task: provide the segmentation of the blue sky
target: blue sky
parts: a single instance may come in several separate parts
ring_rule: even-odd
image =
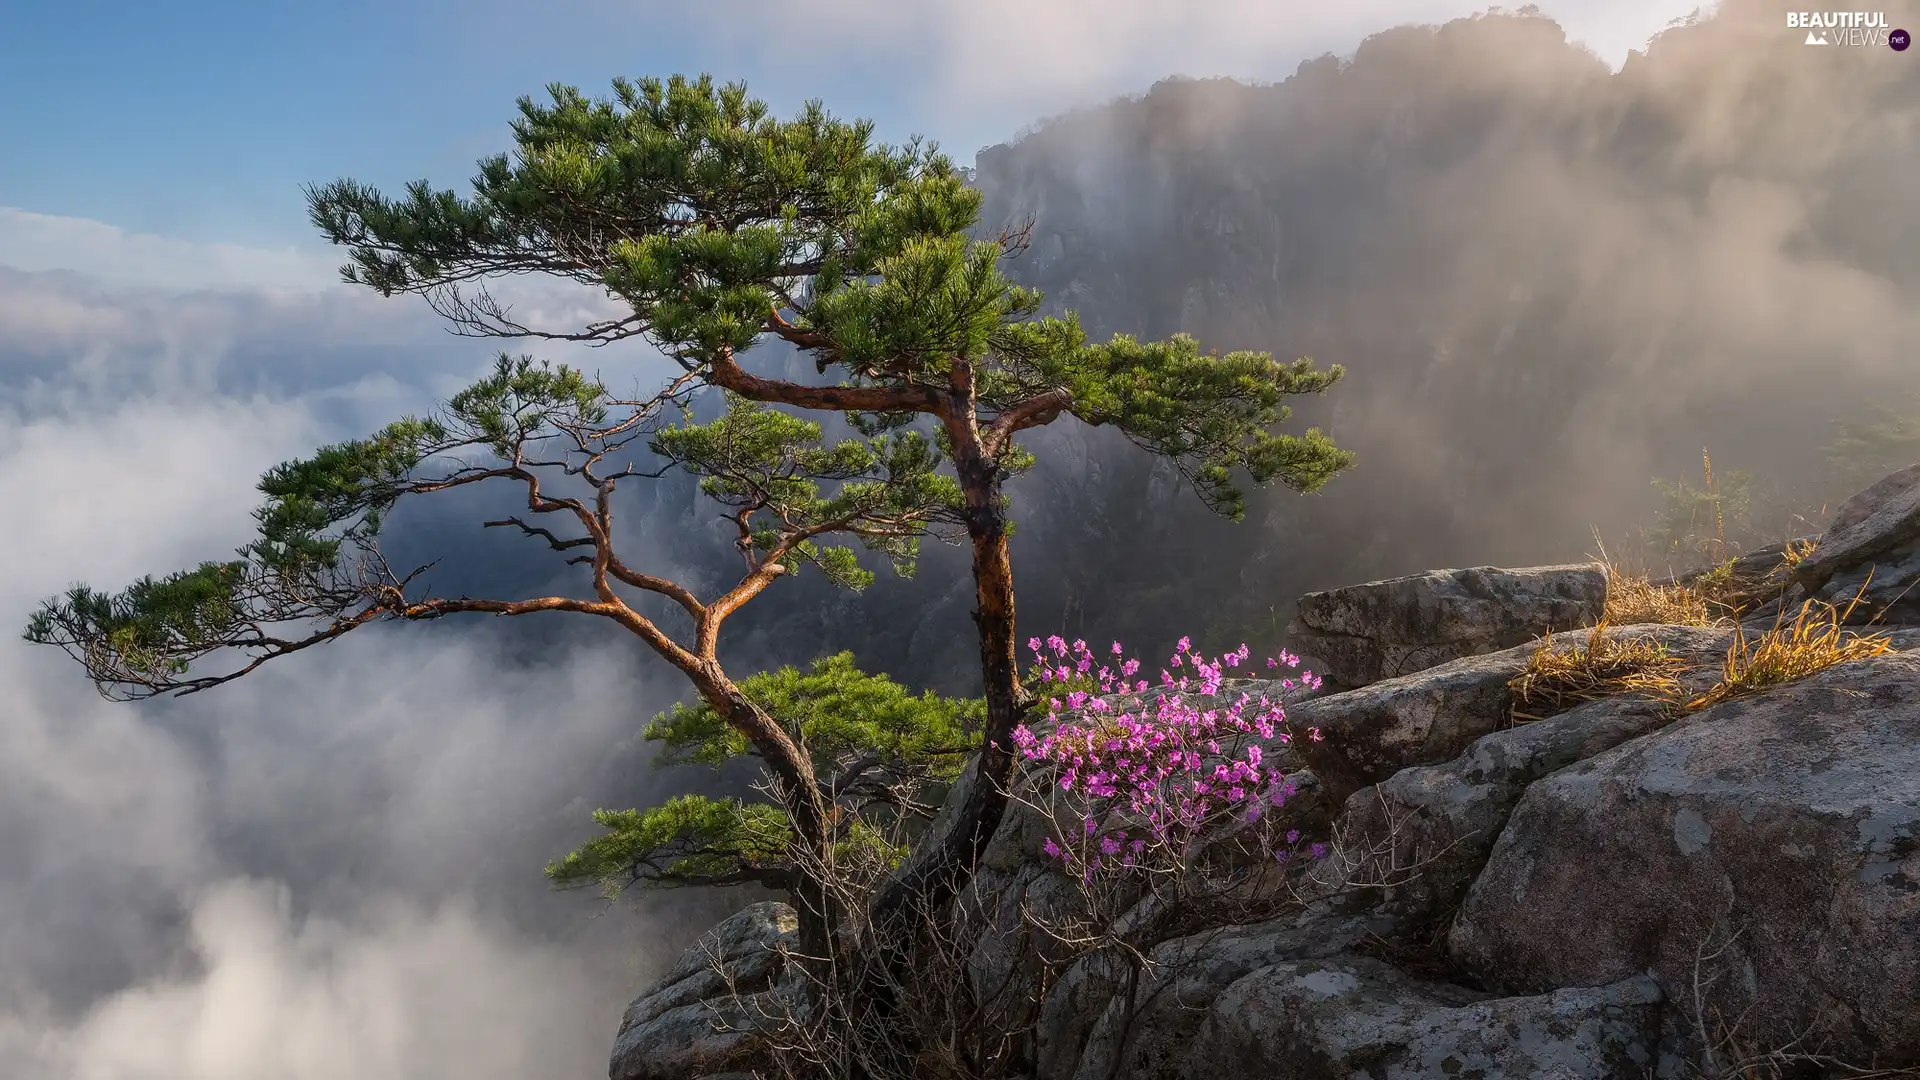
[[[1305,57],[1350,51],[1365,35],[1406,21],[1431,22],[1474,12],[1480,5],[1452,0],[1358,0],[1337,6],[1278,0],[978,0],[966,4],[923,0],[702,0],[550,0],[537,4],[490,0],[136,3],[113,0],[11,0],[0,13],[0,129],[0,207],[193,242],[258,248],[313,247],[299,195],[300,185],[350,175],[390,187],[424,175],[444,184],[464,182],[476,157],[502,149],[514,98],[557,80],[602,89],[614,75],[704,71],[742,79],[784,111],[815,95],[840,113],[874,117],[889,140],[920,132],[938,140],[962,160],[1045,115],[1142,89],[1168,73],[1283,79]],[[1579,39],[1613,62],[1693,5],[1665,0],[1565,1],[1543,6]],[[48,258],[20,254],[24,243],[0,228],[0,263],[42,269]]]

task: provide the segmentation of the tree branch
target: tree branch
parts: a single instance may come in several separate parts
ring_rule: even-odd
[[[519,528],[524,535],[545,538],[552,550],[561,551],[594,544],[592,536],[561,540],[549,530],[542,527],[530,526],[516,516],[501,520],[487,521],[483,523],[483,527],[499,527],[514,526]]]
[[[834,386],[816,387],[755,376],[741,368],[731,349],[722,348],[716,351],[707,374],[707,381],[750,400],[819,410],[857,412],[912,412],[944,416],[946,406],[933,389],[913,387],[891,388],[872,386]]]
[[[273,659],[331,641],[379,617],[381,613],[378,608],[369,608],[349,618],[336,620],[325,629],[298,640],[286,641],[261,636],[255,644],[267,646],[267,650],[240,668],[224,675],[203,677],[177,682],[150,682],[145,684],[153,695],[170,694],[177,697],[191,695],[241,678]],[[103,681],[96,672],[94,681],[104,689]]]
[[[1030,428],[1050,424],[1073,405],[1072,393],[1064,389],[1056,389],[1036,395],[1018,403],[999,415],[987,428],[982,437],[983,446],[988,456],[997,455],[1014,433]]]
[[[831,350],[834,344],[833,339],[826,334],[797,327],[785,319],[777,309],[771,312],[766,331],[802,349],[811,350]]]

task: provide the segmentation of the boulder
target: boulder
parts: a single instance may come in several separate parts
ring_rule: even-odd
[[[1541,721],[1522,724],[1479,738],[1459,756],[1440,764],[1407,768],[1350,796],[1341,810],[1338,847],[1329,884],[1336,888],[1368,887],[1391,881],[1382,894],[1385,910],[1406,927],[1425,927],[1454,911],[1485,861],[1515,805],[1533,781],[1665,726],[1674,718],[1667,704],[1632,695],[1587,702]],[[1654,631],[1671,652],[1695,666],[1678,677],[1687,693],[1700,693],[1718,679],[1718,658],[1732,638],[1727,628],[1670,627]]]
[[[1356,688],[1461,658],[1509,648],[1547,633],[1594,625],[1604,610],[1609,575],[1599,563],[1512,569],[1485,567],[1436,571],[1309,594],[1299,599],[1297,614],[1288,631],[1290,645],[1320,662],[1320,673],[1337,687]]]
[[[1889,475],[1841,504],[1815,550],[1793,570],[1793,579],[1808,595],[1841,603],[1865,590],[1858,616],[1876,617],[1885,622],[1920,622],[1920,463]]]
[[[761,1048],[756,1029],[767,1017],[785,1015],[775,985],[786,967],[786,951],[797,946],[798,918],[791,906],[771,901],[754,904],[715,926],[664,975],[630,1004],[623,1017],[610,1061],[610,1080],[687,1080],[751,1064]]]
[[[1116,1075],[1132,1078],[1167,1075],[1188,1059],[1191,1042],[1212,1000],[1230,985],[1251,972],[1281,961],[1324,958],[1346,951],[1374,927],[1362,918],[1329,916],[1325,911],[1305,911],[1293,917],[1252,925],[1220,928],[1164,942],[1149,952],[1149,963],[1138,972],[1129,1004],[1129,965],[1122,956],[1108,950],[1079,958],[1048,991],[1037,1026],[1037,1075],[1102,1080],[1112,1073],[1116,1055],[1124,1058]]]
[[[1407,925],[1444,929],[1444,920],[1464,898],[1515,807],[1533,780],[1666,725],[1671,716],[1660,703],[1633,699],[1609,699],[1588,703],[1549,719],[1485,736],[1452,762],[1402,770],[1386,780],[1354,793],[1344,805],[1329,889],[1378,889],[1382,907]]]
[[[1495,653],[1459,659],[1409,675],[1377,682],[1363,688],[1303,702],[1287,711],[1294,752],[1318,777],[1336,804],[1363,787],[1381,782],[1405,767],[1443,763],[1457,757],[1478,739],[1510,725],[1511,698],[1507,682],[1522,672],[1539,644],[1531,643]],[[1651,638],[1692,663],[1717,663],[1727,641],[1725,630],[1671,625],[1644,625],[1608,631],[1621,638]],[[1570,646],[1586,642],[1588,629],[1554,635],[1554,642]],[[1309,730],[1318,730],[1320,739],[1312,739]]]
[[[1075,924],[1088,917],[1087,899],[1077,881],[1059,871],[1057,862],[1044,854],[1040,844],[1074,823],[1057,824],[1033,797],[1013,800],[971,883],[954,904],[963,933],[973,938],[967,969],[972,988],[987,1012],[1014,1026],[1022,1024],[1058,966],[1073,957],[1071,951],[1049,933],[1049,928],[1071,938]],[[1332,828],[1329,808],[1312,771],[1302,769],[1287,774],[1295,794],[1262,818],[1266,828],[1298,830],[1307,841],[1328,839]],[[1135,947],[1152,947],[1183,931],[1165,927],[1153,895],[1132,894],[1105,897],[1103,907],[1132,904],[1114,924],[1115,933],[1125,933]],[[1257,896],[1286,887],[1288,877],[1283,871],[1253,876],[1242,899],[1257,904]],[[1219,837],[1223,846],[1233,838],[1233,829]]]
[[[1782,1044],[1800,1036],[1840,1059],[1883,1066],[1920,1059],[1920,653],[1905,652],[1838,665],[1797,682],[1721,704],[1533,783],[1520,800],[1453,925],[1448,945],[1455,960],[1503,992],[1535,993],[1652,973],[1682,1014],[1742,1018],[1746,1042]]]
[[[1069,948],[1047,931],[1075,926],[1085,905],[1081,884],[1058,870],[1056,865],[1036,861],[1009,872],[983,866],[952,906],[963,938],[972,945],[966,957],[966,975],[976,1003],[997,1025],[1011,1030],[1026,1025],[1054,967],[1070,957]]]
[[[1420,982],[1379,961],[1361,956],[1278,963],[1240,978],[1212,1001],[1178,1076],[1214,1080],[1319,1080],[1329,1077],[1365,1077],[1369,1080],[1442,1080],[1449,1077],[1473,1077],[1479,1080],[1611,1080],[1644,1075],[1658,1060],[1661,993],[1653,981],[1642,976],[1591,989],[1570,989],[1535,996],[1496,998],[1452,985]]]

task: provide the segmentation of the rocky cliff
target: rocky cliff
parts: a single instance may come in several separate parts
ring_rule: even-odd
[[[1911,332],[1861,331],[1869,320],[1910,327],[1920,307],[1920,186],[1900,178],[1919,175],[1920,64],[1862,63],[1804,48],[1766,0],[1726,0],[1712,17],[1668,31],[1614,72],[1546,17],[1507,14],[1396,28],[1368,38],[1351,56],[1316,58],[1273,84],[1169,79],[1136,98],[1062,117],[978,157],[988,222],[1033,221],[1033,247],[1009,267],[1100,335],[1194,333],[1207,347],[1252,348],[1347,365],[1347,380],[1301,412],[1358,453],[1360,465],[1314,499],[1256,498],[1247,528],[1207,533],[1207,556],[1182,567],[1181,584],[1213,619],[1257,614],[1299,592],[1436,566],[1547,561],[1589,551],[1595,524],[1613,540],[1647,508],[1648,478],[1698,466],[1703,444],[1721,466],[1755,471],[1755,499],[1809,513],[1870,480],[1829,486],[1818,454],[1834,420],[1913,392]],[[1081,500],[1122,507],[1147,488],[1140,476],[1110,476]],[[1889,298],[1883,313],[1837,332],[1817,312],[1870,303],[1868,293]],[[1093,562],[1058,575],[1096,597],[1109,564]],[[1071,551],[1095,551],[1104,538],[1063,518],[1057,531]],[[1787,513],[1757,505],[1769,534],[1786,527]],[[1131,633],[1095,620],[1062,633]]]
[[[1330,655],[1347,689],[1293,698],[1288,724],[1325,737],[1269,745],[1303,790],[1294,819],[1334,849],[1297,881],[1296,900],[1262,921],[1191,927],[1143,942],[1145,965],[1035,941],[1027,914],[1072,902],[1072,886],[1038,848],[1046,823],[1016,811],[996,836],[969,897],[988,920],[965,964],[975,997],[1002,999],[1008,1023],[1022,1030],[1021,1069],[1036,1080],[1076,1078],[1590,1078],[1722,1075],[1846,1075],[1838,1069],[1920,1067],[1920,605],[1920,464],[1859,493],[1783,585],[1776,607],[1868,596],[1851,614],[1869,624],[1838,633],[1880,641],[1854,659],[1720,693],[1729,648],[1778,628],[1780,618],[1582,630],[1606,618],[1609,571],[1601,566],[1438,572],[1305,598],[1295,632]],[[789,911],[776,902],[749,908],[714,931],[627,1011],[612,1064],[613,1080],[683,1080],[750,1075],[766,1049],[752,1034],[753,1002],[784,993],[779,959],[793,932]],[[1515,721],[1515,681],[1545,650],[1590,647],[1598,636],[1655,643],[1677,673],[1671,694],[1590,691],[1541,716]],[[1347,878],[1381,862],[1411,871],[1355,889]]]

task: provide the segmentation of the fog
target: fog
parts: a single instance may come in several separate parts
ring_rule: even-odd
[[[425,405],[474,374],[486,356],[440,332],[426,313],[337,290],[277,293],[204,291],[184,296],[57,275],[6,273],[0,289],[0,498],[10,510],[0,549],[0,610],[15,628],[0,644],[0,935],[0,1061],[8,1078],[383,1078],[596,1076],[623,1002],[683,940],[670,904],[639,917],[587,897],[550,894],[538,869],[586,835],[593,806],[642,802],[657,783],[636,740],[637,725],[682,692],[620,641],[566,634],[561,626],[382,629],[204,696],[134,705],[104,703],[59,654],[21,642],[16,630],[38,599],[76,579],[115,584],[221,555],[246,540],[257,475],[276,462]]]
[[[1716,17],[1669,31],[1615,72],[1543,18],[1491,17],[1378,34],[1344,62],[1327,56],[1275,85],[1170,81],[1133,101],[1070,115],[980,157],[979,176],[994,221],[1036,221],[1023,275],[1096,329],[1159,336],[1186,328],[1211,347],[1260,349],[1347,366],[1347,381],[1300,411],[1359,453],[1359,466],[1314,498],[1266,497],[1253,510],[1259,528],[1225,529],[1170,508],[1161,515],[1215,557],[1196,561],[1186,616],[1218,620],[1217,596],[1281,605],[1300,591],[1442,565],[1549,561],[1592,553],[1596,527],[1618,546],[1653,507],[1652,476],[1701,478],[1703,447],[1719,469],[1754,473],[1757,532],[1799,530],[1836,496],[1819,453],[1840,420],[1920,390],[1920,184],[1920,66],[1887,48],[1806,47],[1771,4],[1726,3]],[[1105,564],[1060,587],[1091,597],[1112,580]],[[1097,497],[1111,506],[1147,497],[1144,475]],[[1088,545],[1062,522],[1055,549]],[[1893,25],[1915,21],[1911,4],[1888,12]]]
[[[1574,558],[1649,510],[1648,478],[1696,468],[1700,448],[1778,488],[1778,506],[1823,497],[1816,452],[1833,421],[1920,384],[1920,60],[1885,49],[1805,48],[1770,5],[1731,3],[1614,70],[1540,18],[1493,18],[1389,32],[1274,85],[1181,82],[1047,122],[977,162],[991,223],[1035,218],[1034,245],[1015,269],[1101,333],[1195,331],[1205,344],[1345,363],[1348,381],[1300,412],[1362,455],[1322,496],[1262,495],[1240,526],[1210,520],[1171,474],[1105,433],[1066,423],[1031,440],[1045,463],[1015,488],[1022,629],[1117,636],[1148,650],[1184,632],[1271,646],[1298,591],[1435,566]],[[135,705],[104,703],[56,651],[0,639],[0,1073],[25,1080],[596,1077],[624,1002],[729,899],[676,894],[637,910],[546,889],[539,867],[587,835],[594,806],[631,806],[702,780],[649,769],[639,726],[685,689],[633,641],[558,617],[376,628],[200,696]],[[13,218],[0,235],[98,245],[102,273],[74,274],[22,254],[0,273],[0,621],[17,628],[38,600],[79,579],[107,587],[222,555],[246,540],[257,475],[275,463],[429,405],[486,368],[488,348],[443,334],[423,305],[320,284],[303,257],[166,245],[60,220]],[[915,582],[881,581],[863,598],[789,581],[741,614],[728,658],[738,672],[843,646],[908,681],[964,689],[974,678],[961,553],[936,549]],[[459,574],[502,590],[540,588],[567,572],[539,548],[480,530],[467,502],[400,515],[401,542],[456,557]],[[687,486],[668,482],[635,496],[635,563],[709,584],[731,563]],[[566,355],[619,379],[659,370],[642,349]],[[523,298],[563,319],[601,301],[558,291]],[[1105,70],[1096,37],[1063,73]],[[185,264],[200,269],[192,290],[152,284]],[[1887,9],[1896,26],[1920,21],[1911,4]]]

